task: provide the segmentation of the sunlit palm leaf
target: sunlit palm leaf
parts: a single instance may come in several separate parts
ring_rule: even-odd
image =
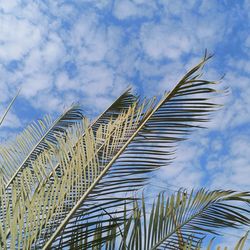
[[[15,96],[13,98],[6,109],[5,109],[4,113],[0,119],[0,126],[1,126],[9,111],[16,99],[20,92],[20,89]]]
[[[118,208],[121,206],[126,198],[122,197],[124,193],[135,190],[142,186],[145,182],[146,178],[146,174],[161,167],[171,162],[174,148],[177,142],[184,139],[187,134],[202,122],[207,121],[207,115],[217,106],[210,102],[206,94],[217,92],[211,87],[216,83],[200,79],[197,73],[203,66],[210,57],[206,57],[203,61],[185,75],[183,79],[177,84],[173,90],[166,94],[154,109],[150,110],[134,132],[127,137],[126,142],[119,151],[106,165],[101,173],[61,223],[52,236],[47,242],[45,248],[54,243],[53,246],[65,247],[70,245],[70,238],[72,234],[80,228],[80,224],[84,227],[87,220],[97,221],[100,220],[98,213],[103,209]],[[120,197],[116,196],[120,193]]]
[[[55,151],[53,153],[53,145],[42,157],[38,157],[32,164],[33,170],[43,169],[45,164],[50,165],[46,167],[53,170],[54,166],[52,162],[59,162],[58,166],[55,169],[45,180],[38,182],[39,186],[35,186],[35,191],[29,178],[24,178],[30,175],[27,168],[24,170],[21,181],[21,196],[16,198],[16,193],[12,192],[12,200],[14,200],[15,207],[22,208],[17,217],[19,217],[19,221],[15,221],[14,214],[12,220],[8,218],[8,222],[4,221],[5,227],[10,227],[9,232],[6,232],[7,236],[10,235],[9,238],[16,238],[16,232],[11,230],[11,223],[21,224],[24,226],[29,227],[29,231],[32,232],[32,227],[27,220],[24,223],[25,216],[29,216],[26,213],[30,214],[31,218],[36,225],[46,223],[36,219],[39,211],[34,212],[31,205],[38,206],[39,202],[42,202],[41,216],[46,215],[47,210],[53,210],[52,206],[60,206],[60,202],[58,200],[58,196],[63,197],[67,194],[68,189],[64,186],[65,184],[71,188],[72,187],[66,183],[71,181],[73,188],[75,179],[69,180],[73,177],[66,174],[68,173],[72,174],[72,170],[80,176],[82,177],[82,170],[80,174],[77,171],[83,162],[78,158],[85,154],[87,162],[94,160],[95,161],[94,155],[96,150],[101,147],[105,149],[105,152],[112,151],[115,145],[107,145],[103,144],[100,146],[92,135],[92,131],[101,136],[104,140],[109,138],[114,128],[117,127],[120,132],[116,136],[119,142],[122,137],[121,130],[114,119],[118,116],[122,119],[127,119],[126,111],[136,98],[130,94],[130,90],[127,90],[116,102],[109,107],[107,111],[101,117],[103,122],[106,116],[109,121],[109,124],[104,123],[102,127],[102,131],[93,131],[91,127],[85,125],[86,129],[84,136],[78,135],[78,141],[75,145],[75,136],[72,136],[72,133],[68,133],[68,136],[62,138],[58,137],[57,140],[59,145],[58,147],[60,155]],[[93,173],[99,167],[94,165],[94,170],[89,165],[90,171],[87,170],[87,174],[90,179],[94,178]],[[34,195],[30,199],[24,198],[27,196],[27,192],[31,193],[31,191],[26,188],[31,183],[30,188],[32,188]],[[51,192],[54,192],[50,198],[51,200],[58,201],[53,204],[46,203],[49,196],[45,197],[45,201],[43,196],[47,194],[51,196]],[[84,179],[85,185],[89,185],[90,180]],[[50,213],[45,219],[47,222],[51,215]],[[134,109],[130,109],[129,117],[131,115]],[[25,180],[28,179],[28,183],[24,184]],[[30,244],[34,239],[29,242],[24,244]],[[55,160],[55,156],[61,158]],[[59,170],[58,172],[60,166],[60,176],[58,176]],[[121,125],[127,124],[122,121]],[[32,211],[34,214],[34,219],[32,216]],[[112,120],[109,119],[112,114]],[[18,204],[15,203],[18,199]],[[26,206],[28,211],[25,211]],[[73,161],[75,157],[77,160]],[[55,193],[54,190],[58,190]],[[70,196],[74,194],[69,194]]]
[[[118,98],[118,103],[112,112],[106,112],[107,116],[102,116],[91,126],[85,125],[85,135],[78,137],[69,133],[65,133],[64,137],[57,136],[57,146],[46,140],[49,147],[35,158],[30,168],[25,167],[17,184],[18,196],[12,189],[13,211],[4,215],[4,222],[0,229],[2,243],[9,247],[24,248],[59,247],[71,246],[73,241],[72,235],[76,235],[80,232],[85,232],[88,226],[88,232],[101,223],[112,224],[114,216],[117,224],[121,222],[124,209],[122,205],[129,200],[124,193],[136,190],[144,184],[150,172],[170,163],[175,146],[178,141],[185,139],[187,134],[195,128],[200,126],[200,122],[207,121],[209,113],[217,107],[209,101],[210,94],[217,91],[211,87],[216,83],[200,79],[201,75],[196,74],[210,57],[206,57],[202,62],[186,74],[184,78],[168,93],[160,100],[159,104],[152,108],[153,101],[141,106],[137,102],[131,107],[131,100],[136,98],[129,93],[124,102]],[[9,211],[10,200],[3,198],[1,202],[5,210]],[[34,187],[32,180],[33,175],[44,176]],[[53,171],[49,173],[43,173],[44,165]],[[94,241],[100,238],[100,233],[95,233]],[[109,225],[105,231],[109,232]],[[87,237],[93,237],[87,233]],[[33,170],[29,174],[29,169]]]
[[[242,237],[241,237],[234,247],[232,246],[224,246],[223,248],[220,246],[216,246],[216,249],[213,243],[214,239],[211,240],[207,246],[202,248],[203,247],[199,247],[195,250],[203,250],[201,249],[211,250],[215,249],[218,250],[225,249],[223,250],[231,249],[238,250],[242,250],[246,249],[247,246],[246,241],[250,239],[248,239],[249,232],[248,232]],[[183,250],[191,250],[190,248],[190,244],[188,245],[186,245]],[[226,239],[229,237],[225,237]]]
[[[18,136],[15,142],[11,143],[11,145],[2,148],[2,153],[4,161],[3,164],[3,169],[11,174],[15,169],[15,172],[6,186],[7,189],[15,181],[18,187],[19,184],[18,180],[22,174],[23,169],[31,166],[31,163],[34,162],[40,153],[48,149],[48,143],[57,143],[57,137],[65,134],[68,128],[80,121],[83,117],[81,110],[76,107],[72,107],[62,115],[54,122],[51,121],[50,117],[45,117],[44,121],[40,121],[37,123],[31,124],[22,134]],[[131,94],[131,89],[127,89],[121,96],[119,96],[115,102],[93,122],[91,126],[95,134],[100,124],[107,124],[111,119],[116,119],[119,114],[130,107],[138,98]],[[36,181],[36,176],[33,176],[34,182]],[[23,161],[22,156],[26,158]],[[32,167],[31,170],[33,172]]]
[[[49,144],[58,145],[57,137],[65,136],[67,130],[75,124],[82,120],[83,116],[81,111],[78,106],[73,106],[65,111],[54,123],[48,115],[43,120],[39,120],[36,124],[35,122],[28,126],[21,134],[16,137],[16,140],[0,148],[0,154],[2,159],[1,166],[2,172],[4,173],[2,186],[0,188],[1,197],[0,199],[1,203],[0,210],[0,218],[2,223],[4,222],[4,218],[9,212],[9,216],[11,216],[13,207],[12,198],[11,196],[13,192],[17,198],[20,196],[20,189],[27,190],[24,192],[28,192],[30,188],[42,175],[37,176],[37,172],[32,166],[33,162],[37,160],[43,162],[42,173],[46,173],[46,162],[44,162],[44,151],[46,155],[49,148]]]
[[[39,120],[38,122],[34,122],[27,127],[21,134],[17,136],[16,140],[7,145],[0,148],[0,153],[3,160],[1,163],[1,168],[5,174],[6,184],[6,188],[9,188],[11,183],[14,181],[18,181],[18,179],[22,173],[23,169],[29,167],[32,171],[31,165],[34,160],[45,150],[48,148],[48,142],[57,144],[56,137],[64,134],[68,128],[77,122],[82,120],[83,116],[81,111],[78,106],[73,106],[64,112],[59,118],[54,121],[48,116],[45,116],[43,120]]]
[[[44,121],[40,121],[36,123],[31,124],[22,134],[18,136],[16,140],[9,145],[1,148],[4,161],[2,165],[2,171],[6,173],[3,176],[3,182],[1,188],[3,189],[5,182],[8,178],[7,176],[12,176],[8,183],[6,185],[6,189],[5,193],[8,194],[12,192],[13,186],[17,193],[17,197],[20,194],[21,182],[28,192],[30,188],[34,188],[38,183],[46,177],[46,173],[52,171],[46,169],[46,159],[45,155],[40,153],[48,150],[50,144],[57,144],[57,137],[66,133],[67,129],[81,120],[83,116],[77,107],[72,107],[62,115],[54,122],[49,117],[45,117]],[[111,118],[114,119],[124,110],[128,109],[138,98],[131,94],[131,89],[129,88],[121,94],[114,103],[93,122],[92,127],[95,134],[97,132],[96,125],[101,123],[106,124],[110,121]],[[60,166],[58,163],[55,169],[60,176]],[[85,133],[78,128],[78,132]],[[1,216],[6,213],[4,211]],[[79,136],[85,136],[80,134]],[[11,198],[9,198],[11,204]]]

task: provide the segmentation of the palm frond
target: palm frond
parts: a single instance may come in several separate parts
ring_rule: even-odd
[[[0,153],[2,159],[1,166],[2,177],[3,181],[0,187],[1,191],[0,221],[3,223],[7,214],[12,215],[13,205],[13,201],[17,200],[20,194],[20,189],[25,190],[26,193],[30,192],[30,188],[46,173],[47,169],[46,170],[47,163],[44,157],[44,155],[49,153],[49,145],[57,145],[58,141],[57,140],[58,137],[65,137],[67,130],[75,124],[80,122],[83,117],[81,110],[78,106],[73,106],[68,109],[57,119],[53,122],[49,116],[45,116],[45,118],[29,125],[21,134],[17,136],[15,141],[13,141],[5,146],[1,146]],[[33,168],[33,162],[37,160],[44,163],[43,168],[39,168],[39,171]],[[13,200],[12,193],[17,198]]]
[[[160,194],[157,199],[153,204],[151,208],[148,209],[143,198],[141,206],[136,202],[130,219],[125,224],[123,230],[127,232],[125,236],[121,240],[117,240],[120,249],[134,250],[139,249],[151,250],[156,249],[171,249],[175,250],[184,249],[201,249],[203,240],[208,233],[217,235],[222,232],[217,229],[224,228],[238,228],[244,225],[250,226],[250,209],[246,208],[245,203],[250,203],[250,192],[245,192],[225,191],[221,190],[213,191],[208,191],[202,189],[196,192],[192,191],[189,196],[181,191],[174,195],[166,199],[164,193]],[[243,245],[247,235],[238,243]]]
[[[4,113],[0,119],[0,127],[3,122],[10,109],[18,96],[20,92],[20,89],[12,99],[8,106],[5,110]]]
[[[36,191],[40,183],[49,182],[53,181],[53,172],[56,172],[57,176],[59,179],[63,172],[62,167],[56,159],[56,155],[60,150],[60,146],[58,146],[58,140],[65,140],[65,135],[70,134],[71,138],[71,144],[72,148],[64,149],[65,157],[70,158],[70,152],[74,147],[75,142],[72,141],[73,133],[78,142],[84,135],[83,124],[76,119],[83,119],[80,111],[73,107],[72,107],[57,119],[54,123],[47,116],[44,121],[40,121],[31,125],[17,138],[17,142],[12,143],[7,149],[6,146],[3,150],[7,158],[6,162],[10,162],[11,167],[4,167],[8,170],[15,169],[15,165],[21,164],[6,186],[6,191],[2,190],[3,198],[5,206],[2,206],[1,218],[5,216],[7,212],[11,214],[12,202],[20,199],[21,191],[22,193],[23,199],[29,197]],[[111,119],[114,120],[123,112],[129,108],[138,98],[131,93],[131,88],[128,88],[90,125],[97,137],[100,136],[101,125],[97,128],[97,124],[102,124],[103,129]],[[20,157],[18,158],[17,154],[23,155],[22,151],[28,155],[24,161]],[[14,197],[8,197],[10,193],[14,193]],[[30,153],[28,153],[33,144],[35,144]],[[57,145],[58,150],[52,148]],[[48,164],[48,161],[55,163],[53,164]],[[22,142],[28,140],[27,144]],[[14,160],[17,155],[18,160]],[[61,133],[57,133],[59,129]],[[9,207],[8,211],[5,210]]]
[[[85,136],[73,136],[67,132],[63,137],[57,136],[57,146],[46,140],[48,147],[31,162],[30,168],[25,167],[16,188],[11,191],[13,203],[3,197],[1,203],[5,209],[4,221],[0,229],[2,243],[9,247],[26,248],[70,247],[72,238],[80,229],[84,232],[87,226],[92,228],[103,222],[111,224],[110,215],[115,217],[118,225],[124,211],[124,201],[133,201],[134,197],[127,197],[123,194],[133,191],[144,185],[148,178],[147,174],[171,162],[176,144],[185,138],[194,128],[201,127],[200,123],[208,120],[208,116],[217,106],[209,101],[210,97],[216,91],[212,86],[216,83],[199,78],[202,76],[198,72],[210,57],[205,57],[203,61],[187,73],[174,89],[163,96],[159,103],[153,109],[154,101],[140,104],[136,99],[135,105],[129,105],[135,97],[129,93],[126,96],[125,101],[118,98],[116,105],[112,107],[112,112],[107,112],[105,116],[101,116],[93,126],[85,125]],[[40,173],[43,177],[34,187],[32,176]],[[51,169],[50,173],[44,173],[44,165]],[[102,211],[107,212],[100,218]],[[94,239],[100,238],[99,232]],[[28,173],[32,168],[32,174]],[[14,192],[18,189],[18,195]]]
[[[33,195],[30,199],[24,198],[25,194],[27,194],[25,182],[27,177],[27,171],[22,177],[20,195],[18,199],[12,191],[12,200],[15,201],[12,218],[5,217],[4,226],[9,229],[2,238],[6,238],[7,244],[11,247],[16,244],[18,240],[17,236],[16,227],[12,228],[11,225],[15,224],[19,229],[17,234],[22,235],[22,248],[30,247],[38,235],[42,239],[44,239],[44,235],[51,227],[56,225],[57,221],[65,216],[67,212],[75,203],[79,198],[79,194],[82,194],[98,175],[101,168],[100,164],[113,154],[120,142],[124,137],[124,132],[127,132],[138,122],[141,115],[140,109],[137,110],[136,105],[123,112],[115,121],[111,120],[108,124],[102,126],[102,130],[97,132],[104,141],[100,146],[99,137],[97,142],[93,132],[90,126],[85,125],[85,136],[75,144],[75,136],[70,139],[71,133],[59,140],[59,154],[47,152],[45,156],[47,160],[41,161],[42,169],[45,162],[49,164],[51,169],[54,167],[53,162],[58,162],[63,171],[59,177],[56,171],[53,171],[53,174],[48,176],[47,180],[40,182]],[[35,160],[32,165],[33,169],[38,169],[40,162]],[[26,232],[27,228],[29,233],[28,237]],[[134,118],[134,123],[129,120]],[[126,127],[126,131],[121,128]],[[54,159],[55,155],[59,159]],[[97,161],[98,157],[101,161]]]
[[[166,94],[154,109],[149,109],[135,128],[133,132],[127,133],[124,143],[116,154],[106,162],[100,174],[82,196],[58,227],[51,237],[46,242],[45,248],[49,247],[53,242],[55,247],[59,242],[61,247],[66,247],[70,245],[70,236],[77,230],[79,230],[79,224],[85,225],[91,213],[91,221],[99,221],[98,212],[95,217],[92,211],[102,210],[102,208],[115,208],[121,206],[126,198],[121,196],[125,193],[136,190],[144,184],[147,179],[146,174],[170,163],[172,159],[172,155],[174,151],[174,147],[178,141],[185,139],[187,135],[195,128],[200,126],[199,122],[204,122],[208,120],[208,114],[216,108],[217,106],[209,101],[209,97],[205,96],[217,91],[211,87],[216,83],[198,78],[202,75],[196,74],[210,57],[205,57],[205,59],[185,75],[172,91]],[[120,193],[120,197],[114,197],[118,195]]]
[[[95,119],[91,126],[95,134],[100,127],[101,126],[108,124],[112,119],[115,120],[123,111],[128,110],[137,100],[138,102],[138,96],[137,96],[132,93],[131,87],[128,87],[109,107],[100,115]]]
[[[81,111],[78,106],[73,106],[65,111],[59,118],[54,121],[49,116],[45,116],[43,120],[39,120],[38,122],[34,122],[27,127],[22,133],[17,136],[15,141],[13,141],[5,146],[1,146],[0,150],[0,154],[2,159],[1,166],[6,182],[6,189],[10,187],[11,183],[15,180],[19,178],[22,173],[23,169],[28,168],[32,170],[31,166],[33,161],[45,150],[48,148],[48,142],[57,144],[56,137],[64,135],[67,129],[68,128],[77,122],[82,120],[83,116]]]
[[[107,224],[105,221],[94,226],[89,223],[84,230],[81,228],[72,235],[70,247],[74,249],[110,249],[108,250],[124,249],[128,250],[146,249],[198,250],[205,249],[209,250],[215,249],[214,243],[215,237],[210,240],[208,244],[205,240],[207,233],[215,234],[218,241],[218,228],[220,228],[220,235],[225,237],[221,228],[231,227],[228,222],[232,223],[235,227],[239,228],[250,223],[249,215],[250,211],[245,209],[245,202],[249,203],[250,192],[241,193],[232,191],[225,191],[219,190],[210,192],[202,189],[189,195],[180,190],[177,194],[167,198],[165,193],[160,193],[155,202],[151,205],[147,205],[143,197],[140,202],[134,201],[134,205],[132,210],[128,210],[124,209],[124,220],[115,217]],[[247,232],[236,244],[234,250],[243,250],[247,240],[249,232]],[[238,202],[234,204],[234,211],[231,210],[231,203],[235,201],[235,196]],[[203,218],[208,216],[210,217],[210,224],[207,219],[203,222]],[[202,228],[197,228],[197,219]],[[218,245],[216,249],[221,249]],[[180,239],[179,234],[181,234],[181,241]]]
[[[16,179],[20,178],[23,169],[31,166],[31,164],[43,151],[48,149],[48,143],[57,143],[57,137],[67,134],[67,129],[71,127],[78,122],[82,120],[83,116],[81,111],[78,106],[73,106],[62,114],[54,123],[49,116],[45,116],[44,120],[40,120],[30,125],[17,137],[15,141],[5,147],[0,148],[0,153],[2,157],[3,161],[1,169],[5,172],[5,179],[11,178],[6,185],[6,190],[14,181],[19,182]],[[121,94],[114,103],[101,114],[91,125],[94,133],[96,133],[101,124],[103,125],[108,123],[112,119],[116,119],[119,114],[130,107],[138,98],[132,94],[130,88],[129,88]],[[84,130],[81,135],[84,136]]]
[[[250,239],[248,239],[249,232],[245,232],[247,233],[239,239],[237,243],[236,243],[234,247],[233,246],[228,247],[229,246],[224,246],[223,248],[220,246],[216,246],[216,249],[214,243],[215,238],[212,239],[206,247],[204,246],[196,246],[198,247],[194,249],[197,250],[201,250],[203,249],[210,250],[214,249],[219,250],[223,249],[228,250],[226,249],[232,249],[232,247],[233,247],[234,250],[244,250],[246,246],[246,241]],[[184,250],[192,250],[192,240],[190,240],[190,242],[186,244],[185,245],[183,249]]]
[[[248,239],[249,232],[246,232],[244,236],[241,237],[235,245],[233,249],[236,250],[244,250],[246,246],[246,241],[250,239]],[[213,244],[214,239],[212,239],[209,243],[207,247],[206,246],[206,250],[212,250]],[[221,250],[222,248],[221,246],[217,246],[216,249],[217,250]],[[224,247],[225,250],[228,249],[231,249],[232,247],[231,245],[230,248],[228,247]],[[188,250],[189,249],[188,246],[185,246],[184,250]],[[201,248],[196,249],[199,250],[201,250]]]

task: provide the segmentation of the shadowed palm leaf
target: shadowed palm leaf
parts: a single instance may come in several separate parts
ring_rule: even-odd
[[[205,249],[204,240],[208,233],[217,235],[223,233],[222,228],[241,228],[243,224],[249,226],[250,222],[250,211],[249,207],[250,199],[250,192],[223,191],[221,190],[209,191],[202,189],[196,192],[193,191],[188,195],[181,190],[176,194],[166,198],[166,193],[160,193],[152,206],[147,205],[143,197],[140,202],[135,201],[133,204],[133,209],[129,211],[125,208],[124,221],[123,225],[121,220],[116,218],[108,225],[109,230],[103,230],[105,225],[98,224],[95,229],[83,231],[79,230],[76,235],[72,235],[71,244],[72,249],[106,249],[113,250],[117,249],[124,250],[135,250],[139,249],[152,250],[160,249],[177,250],[190,250],[211,249],[214,240],[213,238]],[[236,245],[234,249],[242,250],[246,242],[249,233],[242,237]],[[91,239],[92,235],[95,240]]]
[[[197,192],[192,191],[189,196],[181,191],[165,200],[165,195],[161,194],[153,205],[148,215],[144,199],[140,208],[136,202],[130,223],[125,224],[124,230],[128,233],[124,234],[119,249],[143,249],[147,250],[160,249],[171,249],[175,250],[183,249],[187,246],[191,249],[197,249],[208,232],[212,234],[219,234],[219,229],[228,227],[233,228],[237,228],[242,225],[250,225],[250,210],[245,203],[250,203],[250,192],[239,193],[232,191],[207,191],[202,189]]]

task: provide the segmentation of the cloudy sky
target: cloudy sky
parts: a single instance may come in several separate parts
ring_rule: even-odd
[[[205,186],[209,188],[228,188],[240,190],[250,190],[249,174],[250,170],[250,125],[250,37],[249,33],[250,23],[250,1],[217,1],[213,0],[205,1],[188,0],[178,1],[156,0],[104,0],[58,1],[52,0],[36,1],[8,0],[0,2],[0,91],[1,113],[21,86],[21,93],[1,129],[1,137],[7,137],[23,127],[33,120],[49,113],[55,116],[73,102],[78,101],[82,104],[87,115],[92,117],[99,113],[130,84],[139,94],[148,96],[159,95],[171,88],[186,71],[200,60],[206,49],[216,55],[205,70],[210,79],[215,80],[225,74],[222,85],[230,88],[230,94],[223,100],[224,106],[215,116],[208,129],[193,134],[191,139],[180,146],[175,163],[162,171],[154,177],[159,185],[168,185],[174,189],[180,186],[188,188]]]

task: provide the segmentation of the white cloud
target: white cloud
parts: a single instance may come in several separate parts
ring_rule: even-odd
[[[114,14],[117,18],[122,19],[124,19],[133,16],[137,15],[138,10],[135,4],[132,2],[128,0],[124,0],[126,1],[116,1],[116,2],[114,10]]]
[[[58,95],[55,91],[55,94],[52,90],[44,89],[40,89],[36,96],[32,98],[29,98],[29,101],[32,106],[36,109],[38,109],[46,114],[51,114],[55,113],[60,114],[66,108],[67,108],[73,103],[72,100],[68,100],[70,99],[65,97],[65,99],[62,95]],[[40,117],[42,116],[41,114]]]
[[[104,42],[106,39],[105,35],[100,32],[97,31],[95,34],[88,33],[88,36],[86,33],[84,36],[85,41],[81,46],[79,49],[78,60],[82,62],[98,62],[103,60],[107,52],[107,44]]]
[[[64,57],[65,53],[65,49],[60,38],[55,34],[51,34],[49,37],[47,42],[45,43],[44,44],[42,48],[41,47],[42,53],[44,66],[45,66],[48,68],[56,68],[56,66],[60,63],[59,60],[60,60]]]
[[[188,188],[188,189],[193,188],[199,188],[202,184],[202,180],[204,177],[204,173],[200,164],[199,159],[205,150],[205,147],[201,147],[202,141],[200,140],[195,143],[195,139],[190,142],[187,142],[179,145],[178,149],[176,154],[177,156],[173,163],[161,169],[158,174],[158,178],[162,181],[174,186]]]
[[[5,1],[1,2],[0,9],[1,11],[2,9],[2,11],[7,13],[11,11],[16,7],[17,7],[20,2],[21,1],[15,0],[8,0],[10,1]]]
[[[80,85],[80,83],[79,82],[75,80],[71,80],[66,72],[61,72],[61,73],[57,75],[57,77],[55,81],[55,84],[58,90],[62,90],[66,91],[64,90],[75,89],[79,89]]]
[[[178,29],[174,30],[169,29],[168,26],[151,24],[152,25],[145,25],[141,32],[141,40],[145,51],[148,55],[154,59],[161,59],[165,58],[174,59],[178,59],[183,53],[187,53],[192,49],[191,44],[190,38],[187,34],[179,33]]]
[[[37,73],[37,74],[32,75],[27,77],[25,81],[22,85],[22,90],[21,95],[22,95],[27,98],[33,97],[36,96],[42,93],[39,91],[51,89],[50,88],[52,87],[52,80],[51,76]]]
[[[9,15],[1,15],[0,20],[0,28],[1,32],[0,45],[1,43],[0,52],[0,61],[4,61],[19,60],[43,39],[41,32],[38,27],[32,24],[28,20],[17,19],[16,17]]]
[[[249,158],[250,150],[250,145],[248,139],[249,135],[241,136],[233,134],[233,135],[229,133],[227,137],[221,138],[219,143],[223,145],[223,152],[221,152],[222,148],[219,149],[213,148],[214,152],[219,151],[216,155],[211,151],[206,167],[210,177],[210,181],[211,188],[226,188],[240,190],[250,190],[248,174],[250,170],[250,162]]]
[[[250,35],[248,35],[245,41],[245,46],[248,48],[250,48]]]
[[[112,90],[113,82],[113,73],[112,69],[108,68],[107,66],[103,65],[90,66],[86,65],[87,66],[82,66],[79,70],[81,73],[83,84],[81,88],[82,91],[89,96],[96,97],[99,95],[105,95],[109,94]]]
[[[93,14],[86,14],[79,18],[70,31],[68,37],[64,37],[65,39],[65,43],[71,47],[74,58],[78,65],[98,63],[102,62],[106,60],[110,63],[115,67],[117,67],[116,62],[117,57],[121,57],[120,49],[123,32],[121,28],[113,25],[107,26],[103,24],[101,19],[99,15]]]
[[[160,0],[160,2],[163,6],[165,10],[166,13],[171,13],[169,14],[177,16],[179,17],[187,14],[187,12],[191,10],[193,8],[196,1],[197,0],[189,0],[185,2],[185,6],[181,1],[168,1]]]
[[[250,92],[249,88],[250,82],[249,78],[236,72],[232,71],[232,72],[227,74],[223,80],[224,84],[230,88],[230,92],[226,95],[224,95],[224,98],[218,101],[224,105],[219,112],[215,115],[213,120],[209,125],[209,129],[215,129],[219,130],[232,129],[236,127],[250,122],[250,112],[249,108],[250,102],[249,96]],[[223,117],[223,119],[220,118]]]
[[[228,63],[228,64],[231,68],[233,71],[237,70],[242,73],[242,71],[248,74],[250,74],[250,65],[249,58],[247,57],[243,59],[229,58]],[[242,85],[241,80],[242,79],[238,79],[237,82],[239,82],[240,85]]]
[[[103,9],[107,7],[111,4],[111,1],[109,0],[93,1],[94,0],[84,0],[83,2],[86,4],[90,4],[95,7],[97,7],[97,8],[102,10]]]
[[[215,45],[223,39],[226,33],[230,31],[229,24],[231,20],[227,12],[221,13],[217,5],[213,2],[212,6],[204,6],[210,4],[203,4],[200,2],[190,0],[185,6],[181,1],[162,1],[163,11],[159,14],[163,17],[159,20],[154,20],[149,24],[144,25],[141,34],[141,38],[143,46],[147,54],[154,59],[162,59],[166,58],[175,60],[180,58],[181,56],[191,52],[197,54],[203,52],[205,48],[213,50]],[[213,12],[207,10],[213,7]],[[176,19],[172,17],[176,15]]]
[[[154,1],[136,0],[116,0],[114,6],[113,13],[115,17],[121,20],[124,20],[130,18],[150,17],[152,17],[152,15],[156,8],[155,7],[155,3]]]
[[[3,101],[4,102],[8,100],[9,98],[10,92],[7,84],[0,84],[0,94],[1,106]],[[0,64],[0,70],[1,80],[2,82],[4,78],[8,76],[4,74],[4,70],[2,68]]]
[[[11,128],[11,129],[15,128],[19,128],[21,126],[21,122],[17,115],[11,110],[10,110],[6,116],[2,124],[1,125],[1,129],[6,128]],[[1,104],[1,109],[0,118],[2,118],[2,116],[5,111],[5,110],[2,106]]]

